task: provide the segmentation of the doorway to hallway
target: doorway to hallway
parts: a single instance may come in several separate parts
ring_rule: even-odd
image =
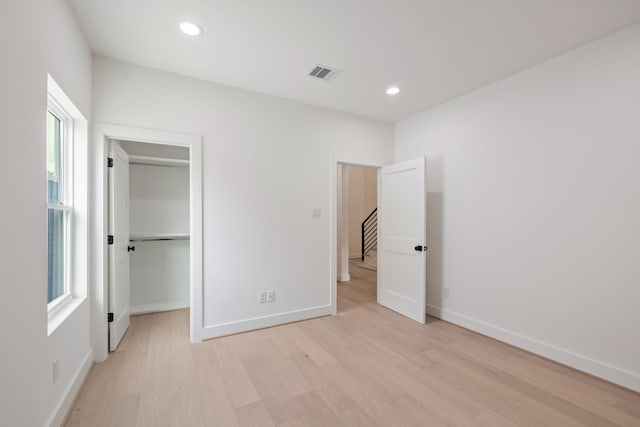
[[[361,291],[358,300],[362,297],[371,298],[376,302],[377,286],[377,243],[378,235],[377,226],[378,168],[365,166],[345,164],[339,164],[338,177],[338,221],[337,234],[338,250],[337,259],[338,271],[337,278],[338,282],[346,286],[339,286],[338,293],[344,288],[347,295],[351,293],[347,288],[351,288],[355,291]]]
[[[426,226],[425,157],[402,162],[376,168],[377,182],[377,199],[375,244],[377,277],[376,292],[376,302],[420,323],[426,323]],[[350,164],[337,161],[335,165],[336,177],[336,205],[335,214],[332,218],[332,238],[336,239],[332,251],[332,279],[331,288],[334,314],[338,312],[337,301],[337,282],[347,283],[351,280],[349,259],[350,251],[349,213],[350,201]],[[366,240],[362,235],[360,241],[361,260],[365,260]],[[366,227],[362,225],[360,230],[363,234]],[[359,190],[356,194],[365,193]],[[365,220],[371,217],[370,213]]]

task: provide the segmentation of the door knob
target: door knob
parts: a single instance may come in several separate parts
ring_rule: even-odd
[[[418,245],[414,247],[415,251],[422,252],[427,250],[427,246]]]

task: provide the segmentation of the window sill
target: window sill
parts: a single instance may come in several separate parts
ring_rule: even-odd
[[[72,297],[58,306],[54,310],[50,310],[48,314],[48,336],[50,336],[81,304],[85,299],[87,297]]]

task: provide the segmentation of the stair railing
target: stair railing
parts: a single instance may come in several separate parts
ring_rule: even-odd
[[[367,217],[362,223],[361,225],[362,257],[363,262],[366,254],[372,250],[377,250],[377,208],[375,208]]]

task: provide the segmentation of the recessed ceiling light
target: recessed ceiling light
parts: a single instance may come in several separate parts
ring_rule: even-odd
[[[202,33],[202,29],[197,25],[193,23],[189,22],[182,22],[179,26],[180,30],[184,33],[190,36],[197,36],[201,34]]]
[[[386,93],[389,95],[397,95],[400,91],[400,89],[398,87],[394,86],[387,88]]]

